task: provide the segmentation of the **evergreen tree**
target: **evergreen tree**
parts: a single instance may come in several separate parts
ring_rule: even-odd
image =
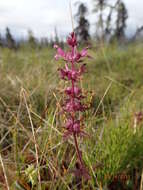
[[[94,7],[93,12],[97,13],[98,15],[98,17],[96,25],[96,37],[101,40],[104,40],[105,34],[105,29],[104,24],[103,13],[104,9],[108,6],[107,3],[108,0],[93,0],[94,4],[95,9]],[[108,26],[109,24],[111,17],[109,14],[108,19]],[[106,33],[108,29],[108,33],[109,32],[109,28],[106,28]]]
[[[52,47],[53,49],[54,44],[55,44],[52,36],[51,36],[49,41],[50,47]]]
[[[59,43],[61,48],[65,49],[64,48],[64,42],[62,38]]]
[[[3,45],[3,39],[1,33],[0,36],[0,47],[3,47],[4,43]]]
[[[78,40],[82,43],[84,43],[88,41],[90,37],[89,30],[90,25],[88,19],[87,21],[86,16],[88,13],[88,9],[84,3],[80,3],[78,8],[77,15],[76,13],[75,17],[77,21],[78,25],[75,30]]]
[[[138,41],[142,42],[143,40],[143,26],[139,27],[138,27],[134,35],[131,40],[134,41]]]
[[[28,43],[31,48],[35,48],[37,44],[36,39],[34,36],[33,32],[31,31],[33,30],[29,30],[28,33]]]
[[[117,6],[120,0],[118,0],[115,2],[116,3],[112,5],[111,3],[109,4],[108,2],[107,7],[109,8],[109,12],[105,21],[105,31],[104,34],[105,32],[105,37],[107,41],[110,41],[113,36],[112,36],[114,33],[114,28],[115,24],[113,24],[113,13],[116,13]]]
[[[119,2],[118,0],[117,11],[117,15],[116,26],[115,33],[115,37],[120,40],[121,38],[122,40],[125,36],[125,34],[126,22],[128,17],[128,13],[125,5],[121,0]]]
[[[6,31],[6,46],[11,49],[15,49],[16,48],[16,44],[14,39],[13,38],[9,28],[7,26]]]
[[[105,32],[104,33],[105,37],[110,36],[111,36],[112,28],[111,23],[112,19],[113,7],[110,7],[110,11],[107,17],[106,21]]]

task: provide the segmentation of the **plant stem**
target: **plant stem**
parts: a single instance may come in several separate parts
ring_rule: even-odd
[[[78,145],[77,138],[76,134],[73,134],[75,146],[77,154],[77,156],[82,167],[84,165],[83,162],[80,152]]]
[[[84,165],[83,162],[80,152],[78,145],[77,138],[76,134],[73,132],[74,141],[77,154],[77,156],[82,167]],[[74,105],[74,90],[75,82],[76,81],[72,80],[72,102]],[[76,69],[74,67],[74,61],[73,59],[72,63],[71,67],[72,65],[72,70]],[[74,53],[75,49],[73,47],[72,49],[72,55],[74,58]],[[72,116],[73,121],[74,120],[74,116]]]

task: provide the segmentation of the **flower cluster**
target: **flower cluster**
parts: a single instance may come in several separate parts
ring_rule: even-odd
[[[58,45],[54,45],[54,46],[57,50],[57,55],[56,53],[55,58],[57,61],[60,57],[61,58],[66,62],[65,64],[65,68],[60,68],[59,70],[61,79],[71,81],[71,87],[67,87],[67,90],[66,88],[65,92],[68,98],[66,99],[64,104],[63,109],[66,113],[70,113],[68,115],[68,119],[66,124],[65,127],[68,132],[69,133],[66,133],[65,137],[70,135],[77,134],[79,135],[84,133],[83,132],[80,127],[81,123],[80,120],[75,117],[73,113],[79,112],[83,112],[85,111],[87,107],[81,103],[83,98],[81,89],[77,86],[77,82],[78,82],[81,76],[86,70],[86,66],[85,64],[81,64],[83,60],[84,57],[89,57],[87,52],[88,48],[83,49],[81,52],[78,52],[77,49],[77,40],[74,32],[68,37],[67,42],[68,46],[69,44],[70,50],[71,51],[66,52],[61,49]],[[79,65],[80,63],[80,67]]]
[[[83,123],[79,117],[79,112],[83,112],[87,109],[87,105],[83,104],[83,100],[84,96],[82,95],[82,91],[80,87],[79,88],[78,83],[82,75],[82,74],[86,72],[86,66],[83,62],[83,58],[88,57],[89,57],[88,52],[88,48],[86,48],[79,52],[77,49],[77,40],[74,32],[73,31],[67,39],[67,43],[69,47],[69,51],[67,52],[61,49],[58,45],[54,45],[54,48],[56,48],[57,52],[55,56],[56,61],[57,60],[61,59],[66,62],[65,63],[65,67],[63,68],[59,68],[59,71],[61,79],[65,80],[70,82],[70,86],[66,88],[65,93],[67,98],[64,101],[63,106],[63,110],[66,114],[67,118],[67,120],[65,124],[65,129],[64,138],[68,138],[71,136],[73,136],[75,143],[78,158],[79,158],[80,163],[80,167],[79,167],[82,172],[80,173],[84,173],[83,171],[85,167],[84,165],[83,167],[83,162],[81,156],[78,146],[77,139],[78,136],[85,136],[86,134],[83,130]],[[87,177],[87,172],[86,175]]]

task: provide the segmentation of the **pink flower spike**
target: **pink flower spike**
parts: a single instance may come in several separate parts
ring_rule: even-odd
[[[66,87],[65,92],[66,97],[62,104],[62,113],[65,113],[66,118],[66,122],[64,126],[65,131],[63,135],[63,139],[68,140],[71,136],[74,141],[77,157],[79,164],[74,173],[81,179],[82,175],[86,180],[90,180],[90,176],[84,164],[84,160],[82,159],[82,155],[80,150],[79,147],[77,138],[88,136],[90,136],[82,129],[84,125],[83,120],[84,114],[83,116],[81,112],[85,112],[88,107],[82,100],[85,98],[82,94],[82,90],[81,89],[78,85],[83,73],[86,71],[86,65],[81,63],[85,60],[82,59],[85,57],[89,57],[88,52],[87,53],[88,48],[84,48],[83,50],[79,51],[78,52],[77,45],[77,40],[76,36],[74,32],[73,31],[67,39],[67,43],[69,47],[69,51],[65,51],[58,46],[59,45],[54,45],[54,47],[57,51],[55,58],[57,61],[60,57],[61,58],[66,62],[65,67],[63,68],[58,69],[60,74],[61,79],[66,80],[68,85],[70,86]]]

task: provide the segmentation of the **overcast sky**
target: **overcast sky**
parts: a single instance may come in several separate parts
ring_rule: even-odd
[[[11,30],[13,35],[22,37],[26,36],[28,28],[29,29],[33,30],[35,36],[39,37],[48,36],[54,36],[54,29],[56,25],[58,33],[61,37],[67,35],[71,30],[71,24],[69,6],[69,0],[0,0],[0,32],[3,33],[7,25]],[[128,26],[127,31],[128,34],[132,34],[139,26],[143,25],[143,0],[124,0],[129,12]],[[86,2],[89,7],[90,12],[89,13],[89,18],[92,25],[94,23],[95,15],[92,15],[92,0],[81,0],[81,2]],[[72,0],[72,7],[74,13],[75,9],[74,3],[78,0]],[[111,0],[114,1],[116,0]]]

